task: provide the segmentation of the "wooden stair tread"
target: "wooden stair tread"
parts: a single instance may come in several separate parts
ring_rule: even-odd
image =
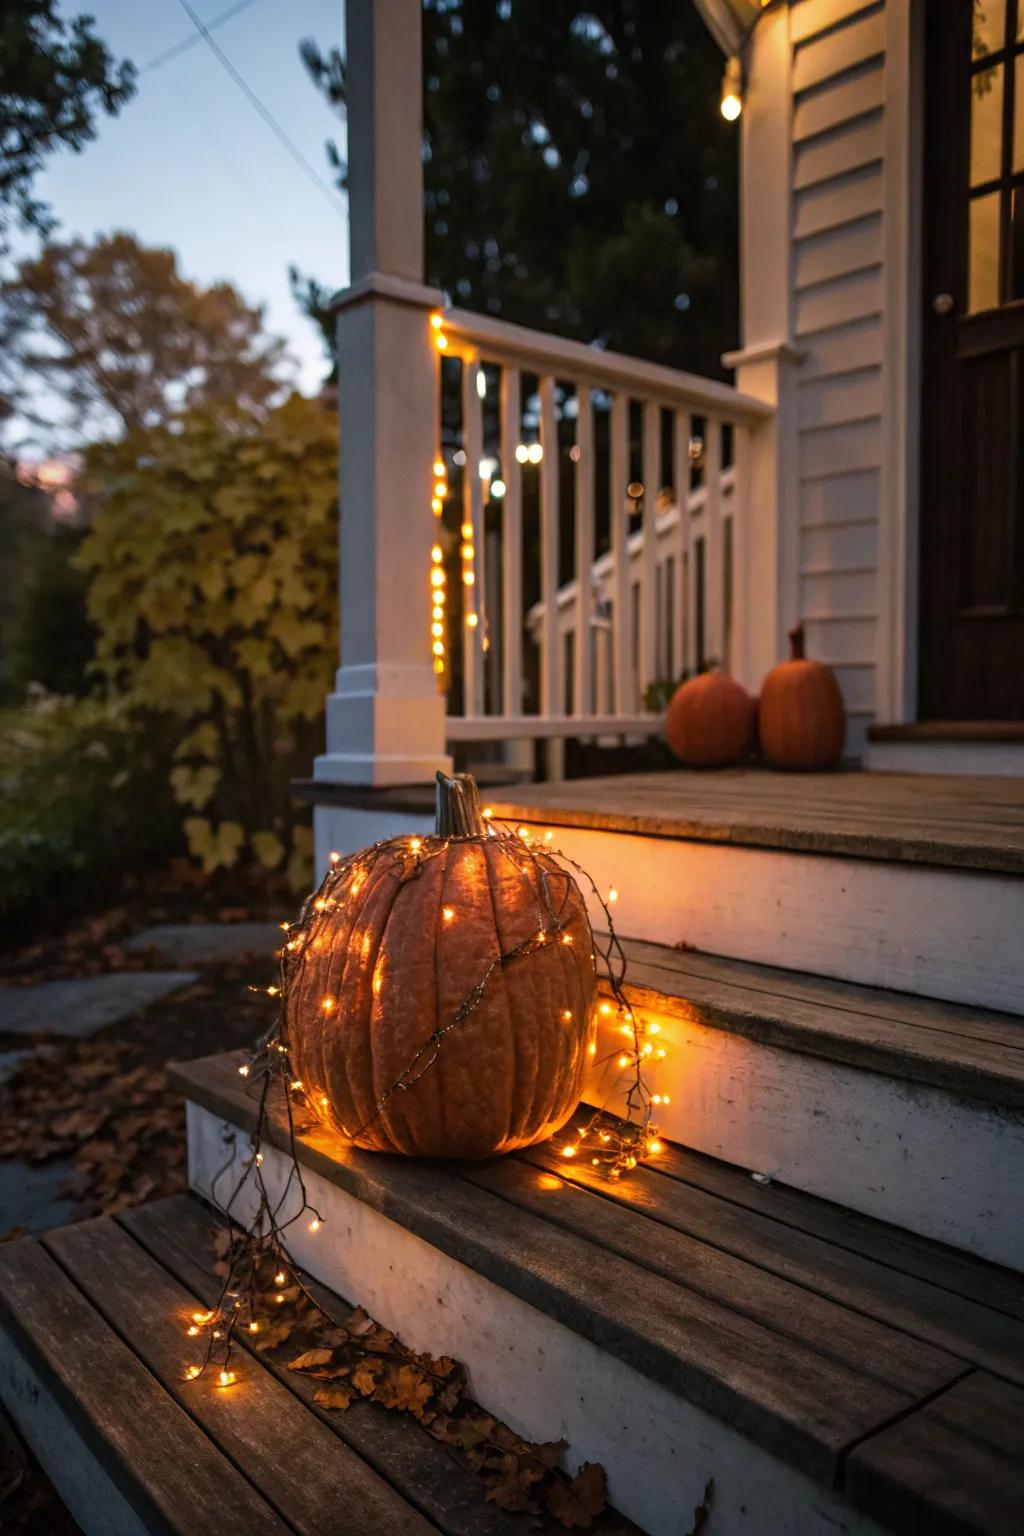
[[[914,1414],[900,1420],[854,1449],[848,1461],[847,1478],[850,1491],[864,1507],[882,1510],[908,1530],[928,1532],[928,1536],[956,1536],[965,1531],[981,1531],[986,1536],[1018,1536],[1024,1524],[1024,1390],[978,1371],[950,1388]]]
[[[123,1502],[147,1531],[193,1533],[197,1536],[235,1533],[239,1536],[282,1536],[289,1528],[249,1482],[223,1455],[63,1272],[53,1257],[35,1239],[24,1239],[0,1249],[0,1381],[7,1410],[20,1422],[11,1394],[52,1396],[113,1483]],[[52,1426],[46,1426],[49,1455],[36,1444],[32,1448],[59,1487],[63,1486],[49,1459],[72,1454],[69,1440],[60,1440]],[[16,1354],[26,1363],[30,1376],[24,1380]],[[111,1510],[111,1529],[121,1529]]]
[[[210,1239],[218,1221],[196,1198],[183,1194],[110,1218],[104,1217],[12,1243],[0,1251],[0,1399],[9,1398],[12,1353],[32,1360],[38,1392],[57,1398],[84,1444],[99,1455],[119,1497],[137,1516],[140,1530],[184,1536],[258,1536],[292,1532],[301,1536],[426,1536],[521,1536],[522,1521],[486,1501],[484,1485],[456,1464],[450,1452],[413,1420],[360,1401],[343,1413],[327,1413],[312,1402],[318,1383],[286,1368],[295,1351],[286,1344],[259,1355],[240,1337],[240,1381],[228,1391],[184,1378],[188,1347],[184,1328],[193,1309],[213,1306],[220,1292]],[[635,1526],[610,1510],[594,1524],[598,1536],[639,1536]],[[343,1316],[349,1305],[314,1282],[313,1291],[333,1315]],[[545,1516],[530,1519],[539,1536],[555,1536],[561,1527]],[[60,1490],[49,1443],[33,1448]]]
[[[567,826],[781,850],[1009,873],[1024,873],[1024,779],[865,772],[785,774],[752,768],[736,768],[712,773],[677,770],[508,787],[487,797],[495,816],[532,825]]]
[[[628,961],[626,990],[633,1002],[701,1024],[723,1028],[764,1044],[795,1050],[983,1100],[1004,1110],[1024,1110],[1024,1019],[1010,1015],[733,959],[627,939],[622,942]]]
[[[917,1257],[931,1253],[940,1278],[933,1282],[909,1272],[899,1243],[886,1262],[883,1224],[871,1223],[874,1253],[864,1256],[863,1217],[844,1241],[813,1231],[819,1201],[784,1192],[808,1208],[802,1234],[789,1209],[782,1221],[746,1213],[728,1194],[686,1189],[672,1151],[662,1173],[646,1168],[619,1186],[590,1187],[580,1157],[567,1169],[556,1144],[476,1165],[428,1164],[362,1153],[319,1129],[302,1135],[299,1156],[311,1170],[672,1391],[714,1414],[782,1459],[829,1484],[841,1478],[848,1451],[981,1366],[1024,1382],[1024,1324],[1008,1305],[1021,1299],[1021,1280],[961,1255],[944,1271],[942,1246],[915,1239]],[[237,1072],[238,1057],[219,1057],[178,1069],[177,1082],[192,1101],[243,1130],[254,1123],[255,1109]],[[969,1294],[973,1275],[992,1279],[985,1302]],[[1002,1312],[989,1303],[1002,1293],[1009,1303]],[[281,1147],[285,1138],[278,1128],[266,1140]],[[840,1227],[845,1213],[826,1207]]]

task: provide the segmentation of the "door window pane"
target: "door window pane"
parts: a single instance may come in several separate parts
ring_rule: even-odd
[[[971,106],[970,182],[974,186],[996,179],[1000,175],[1001,165],[1003,98],[1005,67],[1000,65],[976,73],[971,78],[972,101]]]
[[[1024,187],[1018,185],[1012,190],[1011,201],[1011,214],[1009,244],[1009,269],[1007,283],[1007,301],[1024,298]]]
[[[973,7],[972,52],[975,60],[1003,47],[1005,37],[1006,0],[974,0]]]
[[[1015,173],[1024,169],[1024,53],[1019,53],[1015,60],[1014,130],[1013,135],[1012,168]]]
[[[994,192],[972,200],[969,205],[969,261],[968,310],[972,313],[997,306],[999,302],[999,247],[1000,193]]]

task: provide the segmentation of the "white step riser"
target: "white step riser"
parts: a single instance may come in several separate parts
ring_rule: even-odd
[[[1017,742],[891,741],[867,744],[864,767],[871,771],[930,774],[943,774],[1024,778],[1024,744]]]
[[[318,1279],[367,1310],[418,1350],[453,1356],[467,1365],[473,1396],[522,1435],[537,1440],[568,1439],[571,1471],[584,1461],[600,1461],[608,1472],[610,1500],[652,1536],[675,1536],[690,1528],[709,1481],[714,1480],[712,1529],[721,1536],[768,1536],[883,1536],[879,1526],[700,1409],[675,1396],[634,1369],[307,1169],[304,1173],[310,1197],[326,1220],[315,1237],[299,1222],[289,1233],[294,1256]],[[230,1126],[192,1103],[188,1107],[190,1184],[195,1191],[222,1204],[234,1188],[250,1139],[238,1130],[235,1162],[224,1170]],[[283,1190],[288,1160],[273,1148],[264,1147],[263,1173],[272,1192]],[[243,1192],[232,1211],[243,1222],[253,1212]]]
[[[895,990],[1013,1012],[1024,1010],[1024,878],[821,855],[812,855],[557,827],[554,843],[586,870],[602,893],[612,886],[620,893],[613,917],[623,935],[671,946],[681,942],[707,952]],[[592,912],[596,927],[605,925],[599,907]]]
[[[909,1230],[1014,1268],[1024,1269],[1024,1224],[1020,1219],[1020,1170],[1024,1165],[1024,1120],[979,1101],[961,1099],[938,1089],[752,1041],[738,1034],[642,1009],[643,1018],[659,1020],[667,1058],[648,1075],[654,1091],[669,1094],[671,1103],[658,1109],[660,1130],[671,1140]],[[625,1081],[614,1063],[622,1044],[610,1029],[600,1035],[597,1062],[585,1086],[585,1101],[618,1112],[622,1109]]]
[[[708,952],[931,997],[1024,1013],[1024,880],[1014,876],[667,839],[556,826],[554,842],[589,872],[602,892],[613,886],[621,893],[614,915],[623,935],[671,945],[681,941]],[[316,812],[317,869],[322,874],[331,849],[349,852],[379,837],[430,830],[430,819],[320,808]],[[604,926],[603,914],[594,907],[594,924]]]

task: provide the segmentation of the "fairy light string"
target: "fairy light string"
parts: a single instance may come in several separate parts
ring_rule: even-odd
[[[251,988],[277,1001],[276,1018],[239,1074],[253,1086],[259,1085],[255,1124],[240,1174],[222,1210],[229,1223],[222,1289],[213,1307],[192,1313],[185,1334],[203,1341],[201,1356],[185,1370],[188,1381],[212,1372],[217,1388],[236,1384],[235,1349],[238,1335],[257,1336],[272,1325],[275,1308],[289,1302],[302,1314],[317,1314],[331,1329],[338,1326],[308,1288],[288,1247],[287,1233],[301,1221],[314,1236],[326,1218],[311,1202],[299,1158],[298,1108],[316,1122],[328,1104],[316,1086],[297,1079],[290,1060],[285,1000],[314,929],[340,904],[340,893],[356,894],[373,870],[404,883],[445,851],[451,839],[447,831],[440,835],[385,839],[349,856],[334,855],[320,886],[306,900],[295,923],[284,923],[276,983]],[[491,959],[450,1015],[427,1035],[400,1075],[380,1094],[362,1125],[343,1128],[347,1137],[356,1142],[386,1110],[392,1097],[413,1088],[435,1063],[442,1049],[483,1001],[493,977],[502,969],[524,962],[551,945],[575,940],[560,917],[555,883],[577,877],[605,915],[606,931],[591,935],[602,991],[598,1007],[600,1018],[614,1022],[623,1042],[593,1064],[598,1067],[614,1059],[626,1081],[624,1115],[610,1118],[607,1102],[555,1140],[563,1159],[588,1163],[614,1181],[660,1150],[654,1114],[669,1096],[652,1092],[646,1071],[665,1057],[658,1024],[641,1019],[624,992],[627,960],[610,911],[618,892],[602,893],[585,868],[554,844],[551,831],[537,837],[527,828],[502,821],[483,811],[487,834],[518,869],[533,868],[541,894],[536,931]],[[264,1143],[268,1135],[287,1158],[287,1173],[278,1195],[268,1186],[264,1171]],[[254,1190],[256,1209],[246,1225],[229,1225],[244,1191]],[[237,1162],[235,1145],[212,1184],[211,1195]],[[325,995],[320,1006],[332,1012],[338,1000]],[[284,1106],[283,1129],[273,1109],[278,1103]]]

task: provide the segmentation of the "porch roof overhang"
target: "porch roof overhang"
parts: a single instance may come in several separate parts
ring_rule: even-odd
[[[762,0],[692,0],[722,52],[728,57],[739,54],[762,8]]]

